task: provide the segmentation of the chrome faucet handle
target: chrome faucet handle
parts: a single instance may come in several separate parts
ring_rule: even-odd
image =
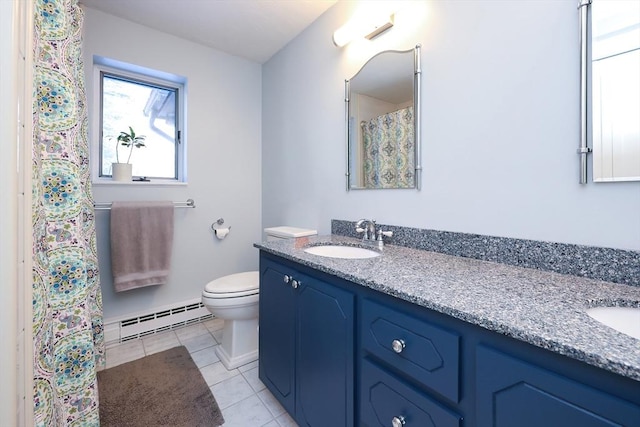
[[[364,239],[366,240],[368,237],[368,230],[364,228],[360,227],[356,227],[356,232],[359,233],[364,233],[363,238]]]
[[[378,230],[377,233],[377,240],[383,240],[383,236],[390,237],[394,236],[392,231],[388,231]]]

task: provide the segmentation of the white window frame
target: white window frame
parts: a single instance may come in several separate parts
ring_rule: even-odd
[[[187,185],[187,147],[186,118],[187,82],[185,77],[180,76],[127,63],[100,56],[94,54],[93,61],[93,86],[92,90],[93,98],[92,128],[91,133],[93,143],[91,145],[91,175],[93,184],[136,185]],[[101,105],[102,93],[102,73],[139,82],[177,90],[177,112],[176,122],[179,139],[176,149],[176,157],[177,179],[165,178],[154,178],[150,181],[143,181],[119,182],[115,181],[109,176],[100,176],[102,128],[102,109]]]

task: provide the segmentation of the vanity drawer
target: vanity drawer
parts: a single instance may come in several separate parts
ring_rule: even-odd
[[[365,358],[361,364],[360,387],[361,393],[360,416],[362,423],[370,427],[388,427],[398,425],[405,427],[422,427],[426,426],[443,427],[461,427],[462,417],[432,400],[426,395],[409,386]]]
[[[426,387],[457,403],[459,399],[459,335],[434,325],[426,321],[369,300],[364,300],[362,304],[361,329],[362,345],[365,350]]]

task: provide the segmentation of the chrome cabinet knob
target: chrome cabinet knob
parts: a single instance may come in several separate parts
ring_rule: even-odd
[[[290,283],[290,282],[292,278],[290,276],[286,275],[284,275],[284,283]]]
[[[405,418],[402,416],[396,416],[392,418],[392,427],[401,427],[405,425]]]
[[[299,288],[300,282],[296,280],[292,280],[291,282],[291,286],[295,289]]]
[[[405,346],[406,346],[404,340],[400,339],[394,339],[392,342],[392,348],[394,352],[399,354],[400,353],[404,350]]]

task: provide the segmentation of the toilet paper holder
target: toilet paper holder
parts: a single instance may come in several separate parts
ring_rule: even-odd
[[[225,238],[228,234],[230,231],[231,227],[221,227],[224,223],[224,218],[220,218],[211,224],[211,229],[214,233],[216,237],[221,240]]]
[[[215,221],[215,222],[211,224],[211,229],[215,232],[218,228],[224,224],[224,219],[222,218],[220,218]],[[230,230],[231,229],[230,225],[229,227],[226,227]]]

